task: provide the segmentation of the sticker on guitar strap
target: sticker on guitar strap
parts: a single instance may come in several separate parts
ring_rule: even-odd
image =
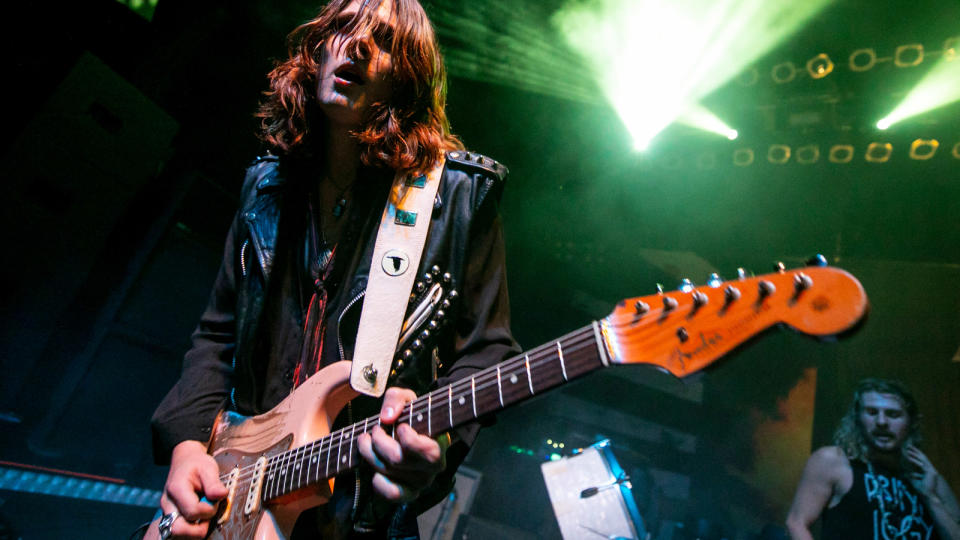
[[[381,263],[383,269],[385,273],[391,276],[399,276],[406,272],[409,266],[409,258],[407,254],[399,250],[393,249],[384,254]]]

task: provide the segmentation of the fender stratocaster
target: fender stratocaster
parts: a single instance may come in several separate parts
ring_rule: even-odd
[[[811,336],[832,336],[850,329],[861,319],[867,308],[867,297],[860,283],[851,274],[836,268],[815,266],[723,282],[718,279],[704,286],[622,300],[608,317],[416,399],[402,410],[400,421],[431,437],[612,364],[651,364],[680,378],[699,371],[750,338],[779,323]],[[216,421],[209,446],[228,492],[210,526],[208,538],[234,540],[276,540],[288,537],[300,512],[326,502],[331,495],[335,476],[360,464],[356,438],[379,423],[377,415],[330,433],[330,426],[343,407],[358,394],[349,385],[350,363],[343,360],[316,373],[271,411],[251,418],[224,411]],[[147,538],[158,538],[156,520],[148,531]]]

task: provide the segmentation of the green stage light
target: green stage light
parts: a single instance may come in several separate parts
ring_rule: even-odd
[[[581,0],[569,4],[554,15],[553,21],[568,43],[586,63],[603,94],[616,110],[632,137],[636,148],[646,148],[655,136],[670,124],[687,115],[702,99],[742,71],[789,36],[832,0],[645,0]],[[725,126],[721,134],[731,137],[734,131]]]
[[[950,104],[960,100],[960,60],[953,56],[945,55],[926,73],[920,81],[893,110],[877,123],[878,129],[884,130],[895,124],[904,120]]]
[[[713,113],[704,107],[698,104],[694,104],[677,118],[677,122],[723,136],[731,140],[735,140],[739,134],[737,130],[729,126]]]

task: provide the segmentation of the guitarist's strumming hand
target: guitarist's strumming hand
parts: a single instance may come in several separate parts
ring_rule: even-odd
[[[442,444],[428,436],[418,434],[409,424],[401,423],[395,427],[395,439],[379,426],[374,427],[370,434],[364,433],[358,437],[358,451],[376,472],[372,484],[377,493],[390,501],[403,502],[415,499],[421,490],[431,484],[436,474],[445,468],[445,453],[451,439],[445,434],[440,437]],[[403,407],[418,397],[412,390],[394,387],[386,390],[380,414],[381,425],[392,425],[396,423]]]
[[[217,501],[227,495],[227,488],[220,482],[218,466],[211,455],[207,454],[206,446],[202,443],[188,440],[178,444],[172,452],[170,469],[161,499],[160,505],[164,515],[176,511],[183,517],[174,520],[170,530],[172,538],[204,538],[208,530],[209,520],[215,515],[215,507],[207,502],[202,502],[200,497],[204,497],[209,501]]]

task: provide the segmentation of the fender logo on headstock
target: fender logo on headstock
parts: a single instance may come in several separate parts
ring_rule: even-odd
[[[685,360],[692,360],[696,356],[702,353],[710,351],[723,340],[723,336],[719,332],[713,331],[708,335],[703,332],[698,332],[700,340],[698,346],[686,353],[678,347],[674,351],[670,360],[680,364],[682,370],[686,370],[686,364]]]

